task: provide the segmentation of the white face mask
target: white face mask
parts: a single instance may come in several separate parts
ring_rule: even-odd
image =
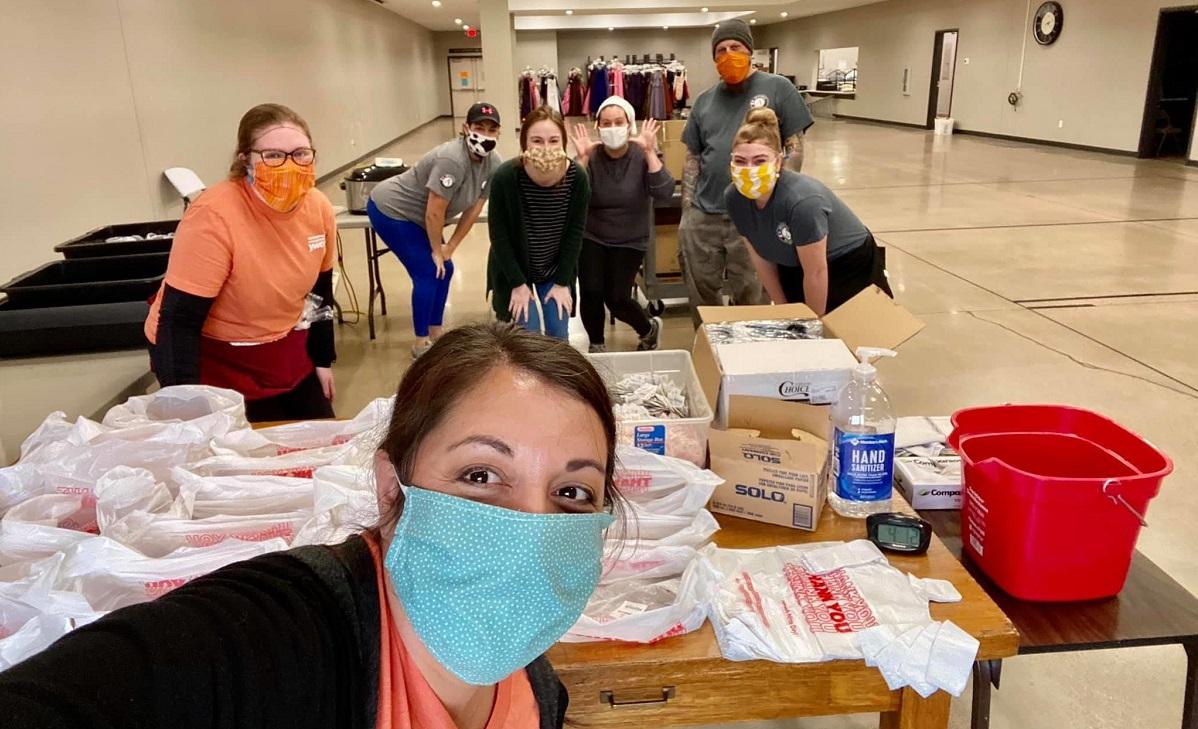
[[[497,138],[492,137],[488,137],[477,132],[470,131],[466,137],[467,146],[471,153],[479,157],[487,157],[497,144]]]
[[[600,137],[603,143],[608,149],[615,150],[621,149],[628,143],[629,135],[629,128],[626,126],[616,126],[614,127],[599,128]]]

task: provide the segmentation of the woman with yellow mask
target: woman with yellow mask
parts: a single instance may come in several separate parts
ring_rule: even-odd
[[[334,214],[329,200],[314,187],[316,154],[306,122],[289,107],[265,103],[249,110],[241,119],[229,178],[207,189],[185,213],[176,232],[163,286],[153,299],[145,327],[153,369],[161,385],[205,384],[236,390],[245,396],[248,419],[259,422],[333,417],[334,380],[331,368],[335,355],[332,320],[313,313],[333,304],[332,275],[336,245]]]
[[[885,273],[884,249],[877,246],[870,231],[832,191],[813,177],[782,168],[783,150],[777,115],[769,108],[751,111],[735,136],[732,149],[731,184],[723,194],[728,213],[743,239],[767,294],[774,304],[803,302],[820,316],[832,311],[872,284],[892,296]]]

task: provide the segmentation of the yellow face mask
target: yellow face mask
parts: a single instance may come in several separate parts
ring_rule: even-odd
[[[249,171],[249,182],[265,202],[272,208],[280,212],[287,212],[295,208],[315,185],[314,165],[302,166],[289,159],[280,167],[270,167],[261,162],[256,163]]]
[[[775,186],[778,178],[778,170],[775,164],[769,163],[757,166],[732,166],[731,171],[732,182],[739,193],[748,199],[756,200],[769,195]]]

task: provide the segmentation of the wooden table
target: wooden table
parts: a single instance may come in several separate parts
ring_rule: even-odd
[[[585,727],[663,727],[851,713],[880,712],[882,729],[940,729],[948,725],[950,696],[942,691],[925,700],[910,689],[890,692],[879,672],[860,661],[839,661],[811,664],[784,664],[765,661],[733,662],[722,658],[712,628],[706,623],[700,631],[649,645],[606,643],[558,644],[548,656],[571,694],[569,717]],[[963,595],[962,603],[930,606],[935,620],[951,620],[980,641],[979,660],[995,660],[1016,655],[1020,638],[1012,624],[954,556],[936,537],[926,555],[918,557],[891,557],[892,565],[917,576],[949,579]],[[750,548],[834,540],[850,540],[864,537],[864,521],[841,518],[825,507],[818,530],[812,533],[720,515],[716,543],[723,548]]]
[[[1177,644],[1186,648],[1188,662],[1182,725],[1183,729],[1198,729],[1198,599],[1138,551],[1134,557],[1125,587],[1118,596],[1102,600],[1067,603],[1041,603],[1022,601],[1008,595],[986,577],[967,556],[963,561],[965,567],[1015,625],[1020,635],[1019,655]],[[975,666],[972,726],[976,729],[989,728],[991,689],[1000,686],[1001,659],[978,660]],[[920,511],[955,558],[961,559],[960,511]]]

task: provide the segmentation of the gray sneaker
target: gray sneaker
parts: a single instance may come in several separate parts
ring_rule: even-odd
[[[651,330],[643,337],[641,337],[638,347],[638,351],[650,351],[658,349],[662,324],[662,319],[656,316],[651,318]]]
[[[588,353],[592,354],[601,353],[606,353],[607,349],[605,344],[591,344],[588,349]]]
[[[412,348],[412,356],[413,360],[417,359],[427,352],[432,348],[433,344],[432,340],[428,340],[423,346],[419,345],[414,345]]]

